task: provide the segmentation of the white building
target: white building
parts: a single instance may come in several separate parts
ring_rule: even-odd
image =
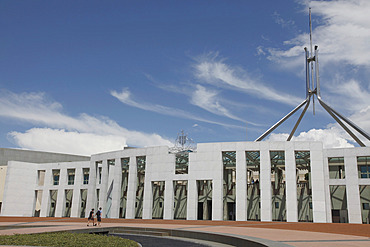
[[[2,216],[85,217],[90,209],[103,207],[103,217],[120,218],[211,220],[234,220],[289,221],[369,223],[370,214],[370,148],[364,147],[333,149],[323,149],[321,142],[233,142],[229,143],[208,143],[198,144],[196,152],[187,152],[171,153],[169,147],[129,148],[113,152],[92,155],[89,161],[54,162],[48,163],[17,161],[8,161],[1,214]]]

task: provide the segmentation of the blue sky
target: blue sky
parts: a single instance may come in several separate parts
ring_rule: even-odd
[[[370,89],[369,85],[370,45],[370,2],[365,0],[311,1],[91,1],[12,1],[0,1],[0,146],[5,147],[82,154],[89,154],[120,149],[126,145],[138,147],[161,145],[172,146],[179,131],[183,129],[196,143],[209,142],[252,141],[305,99],[304,47],[309,45],[308,30],[308,7],[312,7],[313,43],[319,45],[321,90],[324,101],[355,122],[366,131],[370,133]],[[340,147],[356,145],[320,106],[316,103],[316,115],[309,109],[295,135],[295,141],[308,140],[323,141],[326,147]],[[267,140],[285,140],[299,114],[278,128]]]

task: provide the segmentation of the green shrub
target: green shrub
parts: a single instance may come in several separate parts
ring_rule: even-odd
[[[139,245],[136,242],[118,237],[114,236],[108,236],[92,234],[82,234],[62,232],[56,233],[27,234],[5,235],[0,235],[0,245],[17,245],[40,246],[48,246],[75,247],[83,247],[87,246],[92,247],[111,246],[136,247]]]

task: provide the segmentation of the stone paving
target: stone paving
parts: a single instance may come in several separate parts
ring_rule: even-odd
[[[345,224],[303,223],[271,222],[211,221],[196,221],[174,220],[159,220],[103,219],[102,227],[129,227],[152,228],[173,229],[222,234],[245,237],[251,239],[259,239],[266,240],[270,246],[294,246],[298,247],[315,246],[370,246],[370,225],[354,224]],[[57,231],[96,228],[92,226],[87,227],[86,223],[86,219],[70,218],[46,218],[24,217],[0,217],[0,235],[37,233]]]

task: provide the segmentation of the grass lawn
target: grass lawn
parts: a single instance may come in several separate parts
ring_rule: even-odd
[[[93,247],[109,246],[138,247],[137,243],[133,241],[114,236],[108,236],[92,234],[82,234],[62,232],[56,233],[27,234],[5,235],[0,235],[0,245],[16,245],[39,246],[82,247],[86,246]]]

